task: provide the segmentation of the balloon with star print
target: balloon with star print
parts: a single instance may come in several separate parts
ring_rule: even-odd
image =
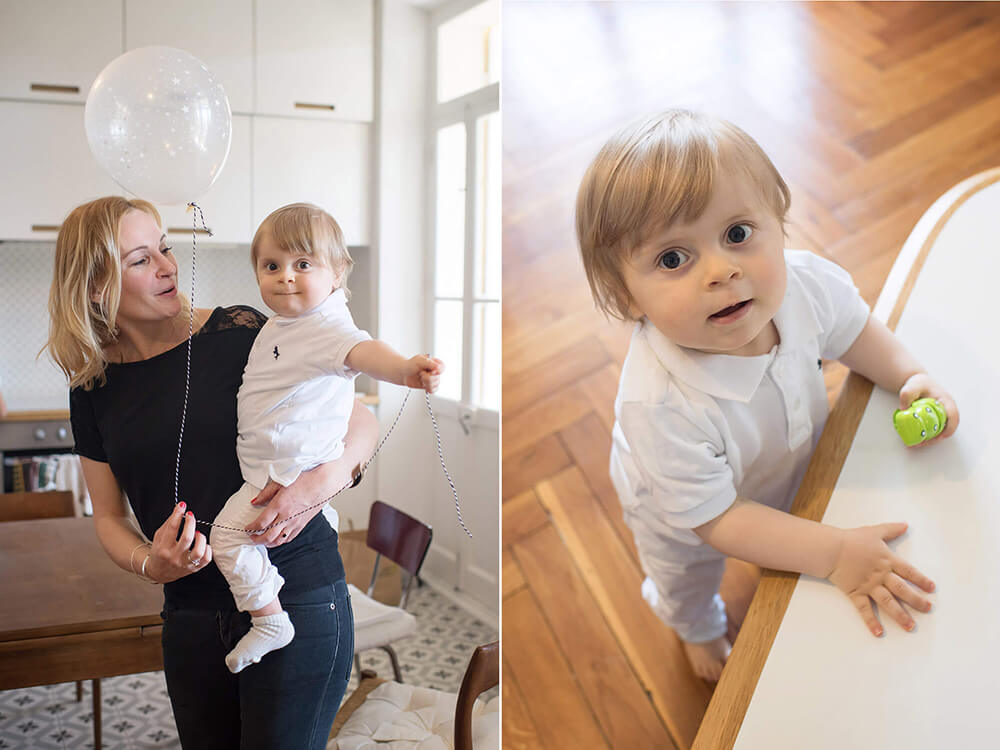
[[[85,125],[88,142],[95,158],[117,183],[134,196],[165,205],[183,204],[202,197],[217,179],[226,162],[231,144],[232,122],[230,106],[223,87],[203,62],[184,50],[162,46],[151,46],[132,50],[116,58],[101,71],[90,89],[85,108]]]

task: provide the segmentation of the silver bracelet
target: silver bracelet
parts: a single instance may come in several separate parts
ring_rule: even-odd
[[[150,553],[145,557],[141,566],[141,571],[139,577],[143,580],[149,583],[156,584],[157,582],[146,574],[146,566],[151,556],[151,550]]]

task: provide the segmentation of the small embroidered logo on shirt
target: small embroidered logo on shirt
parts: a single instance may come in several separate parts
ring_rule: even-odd
[[[279,356],[279,353],[278,346],[276,345],[273,350],[274,357],[276,360]]]

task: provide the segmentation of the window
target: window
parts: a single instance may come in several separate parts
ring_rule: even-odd
[[[435,83],[432,110],[434,167],[433,278],[432,310],[433,351],[448,363],[438,396],[486,409],[500,410],[500,367],[501,183],[501,125],[499,113],[499,0],[471,4],[464,0],[439,9],[432,24],[432,43],[435,54]]]

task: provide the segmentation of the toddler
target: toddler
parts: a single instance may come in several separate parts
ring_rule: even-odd
[[[646,575],[641,593],[659,617],[677,632],[696,675],[717,681],[730,650],[724,604],[718,593],[727,555],[765,567],[827,578],[849,596],[874,636],[883,633],[871,602],[909,631],[915,625],[902,604],[928,612],[930,601],[907,581],[930,593],[935,584],[885,545],[906,531],[902,523],[842,530],[787,514],[826,419],[828,406],[820,359],[837,359],[882,387],[899,393],[902,408],[923,395],[941,400],[949,419],[940,439],[953,434],[960,420],[955,402],[922,368],[883,324],[872,316],[846,271],[809,252],[784,250],[784,227],[791,199],[787,186],[759,144],[729,122],[682,110],[669,110],[622,129],[605,144],[583,177],[577,200],[576,227],[584,265],[597,306],[611,316],[636,321],[617,392],[610,471]]]
[[[379,380],[435,392],[444,364],[428,356],[403,357],[355,326],[347,305],[346,279],[353,264],[336,221],[319,207],[299,202],[276,210],[263,221],[252,242],[251,254],[263,301],[276,313],[261,329],[250,352],[238,396],[238,457],[245,484],[229,499],[215,521],[210,537],[216,564],[228,582],[239,610],[251,613],[253,626],[226,657],[226,664],[234,674],[291,641],[295,630],[277,595],[284,581],[271,563],[265,545],[253,544],[243,529],[261,513],[251,502],[270,481],[287,487],[303,472],[340,457],[354,398],[353,378],[361,371]]]

